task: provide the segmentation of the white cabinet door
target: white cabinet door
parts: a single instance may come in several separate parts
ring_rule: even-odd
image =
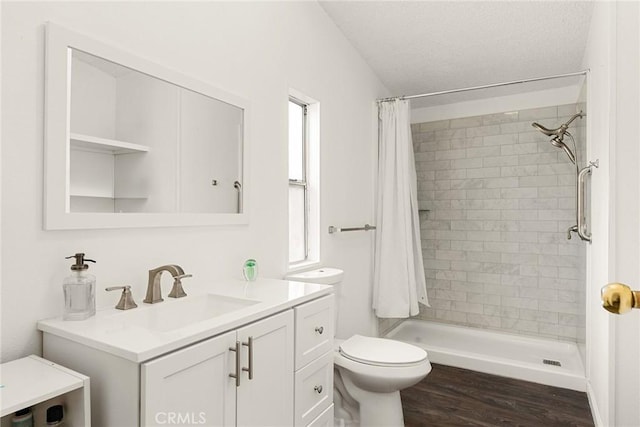
[[[243,343],[242,360],[242,366],[249,371],[242,371],[241,383],[237,390],[237,426],[293,426],[294,410],[293,406],[294,372],[294,329],[293,310],[288,311],[251,324],[238,330],[238,340]],[[253,363],[249,367],[249,353],[251,353]],[[250,352],[249,344],[250,340],[252,347]]]
[[[236,389],[235,380],[228,375],[235,374],[235,353],[228,350],[236,345],[236,332],[230,332],[225,334],[188,347],[143,364],[141,370],[141,416],[140,425],[145,426],[170,425],[235,426],[236,404]]]

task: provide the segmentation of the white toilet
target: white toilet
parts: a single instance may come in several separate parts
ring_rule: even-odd
[[[425,350],[399,341],[355,335],[345,340],[335,339],[334,376],[334,399],[336,419],[342,420],[342,424],[354,426],[404,426],[400,390],[411,386],[422,380],[432,369]],[[325,284],[339,286],[344,274],[342,270],[331,268],[320,269],[288,275],[287,280]],[[336,307],[336,327],[339,312]]]

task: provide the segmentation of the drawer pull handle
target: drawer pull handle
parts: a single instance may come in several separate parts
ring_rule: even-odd
[[[234,378],[236,383],[236,387],[240,387],[240,347],[241,343],[238,341],[236,341],[235,347],[229,347],[229,351],[235,352],[235,364],[236,370],[235,374],[230,372],[229,377]]]
[[[319,394],[321,394],[323,390],[323,389],[322,385],[317,385],[314,387],[314,391],[315,391]]]
[[[248,368],[244,367],[243,366],[242,371],[247,372],[248,372],[248,376],[249,380],[253,380],[253,337],[249,336],[251,337],[248,337],[248,342],[242,342],[242,345],[248,347]]]
[[[315,332],[321,335],[322,335],[324,330],[323,326],[320,326],[315,328]]]

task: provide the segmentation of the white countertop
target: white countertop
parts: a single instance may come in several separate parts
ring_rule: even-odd
[[[63,321],[61,317],[39,321],[37,325],[39,330],[139,363],[188,345],[249,323],[333,292],[333,286],[281,280],[260,278],[254,282],[232,280],[200,287],[192,282],[186,287],[187,297],[176,299],[163,296],[164,301],[156,304],[144,304],[140,295],[134,295],[138,308],[124,311],[113,308],[96,311],[96,315],[88,319],[80,321]],[[186,316],[193,316],[193,303],[204,299],[207,294],[249,300],[250,304],[231,312],[202,320],[198,320],[183,327],[173,329],[159,318],[166,312],[174,316],[184,308]],[[151,328],[145,327],[151,323],[156,326]]]

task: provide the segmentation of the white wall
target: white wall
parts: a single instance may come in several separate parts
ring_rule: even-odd
[[[640,39],[639,3],[635,2],[618,2],[615,9],[616,23],[615,33],[616,43],[614,66],[615,99],[613,127],[615,133],[611,141],[612,189],[613,200],[611,217],[613,226],[611,281],[626,283],[634,289],[640,288],[640,194],[640,128],[639,124],[640,110]],[[640,313],[636,311],[614,318],[615,352],[612,359],[615,367],[615,413],[614,424],[621,426],[640,426],[640,333]]]
[[[340,226],[363,224],[373,219],[374,169],[376,152],[375,99],[389,94],[362,59],[315,2],[277,3],[108,3],[80,2],[60,3],[2,3],[2,103],[11,107],[2,111],[2,305],[2,362],[42,350],[36,320],[62,314],[62,280],[69,270],[65,256],[81,250],[99,262],[91,269],[98,279],[98,306],[115,305],[118,296],[101,291],[107,285],[130,283],[138,303],[144,295],[148,269],[166,263],[179,263],[200,282],[240,275],[242,262],[250,257],[258,259],[262,276],[283,277],[287,267],[287,101],[290,87],[319,100],[321,107],[321,256],[323,264],[340,267],[346,270],[343,305],[349,305],[349,316],[343,316],[342,333],[374,331],[370,290],[372,235],[366,232],[332,237],[325,232],[329,224]],[[252,101],[252,120],[249,182],[251,200],[250,224],[246,226],[69,231],[42,231],[44,22],[49,20],[128,50],[168,67],[184,72]]]
[[[587,300],[587,338],[589,395],[597,425],[635,426],[640,424],[640,344],[640,314],[636,311],[619,317],[609,314],[602,309],[599,296],[600,288],[608,282],[617,281],[629,284],[634,290],[640,286],[640,274],[638,260],[640,256],[640,229],[638,219],[640,215],[640,175],[638,171],[640,152],[638,147],[640,104],[640,88],[638,77],[640,72],[639,9],[637,2],[597,2],[594,6],[593,18],[584,62],[591,70],[588,89],[589,141],[589,159],[600,159],[600,168],[595,170],[592,179],[592,200],[593,242],[588,251],[588,265],[590,269]]]

